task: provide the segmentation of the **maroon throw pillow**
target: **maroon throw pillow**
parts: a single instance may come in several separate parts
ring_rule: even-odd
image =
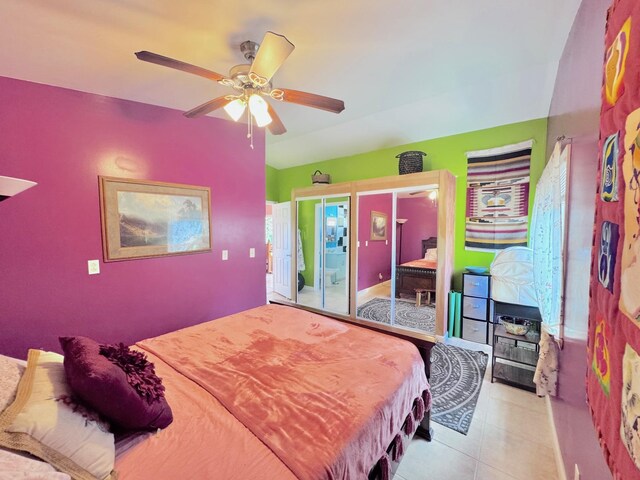
[[[59,337],[60,343],[64,352],[64,366],[68,384],[75,395],[117,427],[124,430],[153,430],[166,427],[173,421],[172,412],[164,396],[164,388],[160,378],[156,376],[153,364],[147,360],[144,354],[134,351],[123,345],[101,345],[91,339],[84,337]]]

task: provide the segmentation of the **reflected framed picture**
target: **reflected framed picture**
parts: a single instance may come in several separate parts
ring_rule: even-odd
[[[144,258],[199,253],[211,251],[210,192],[210,187],[205,187],[130,179],[99,176],[104,262]]]
[[[380,212],[375,211],[371,210],[371,224],[370,239],[371,241],[380,240],[387,240],[387,214]]]

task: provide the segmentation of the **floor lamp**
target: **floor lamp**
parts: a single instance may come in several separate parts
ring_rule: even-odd
[[[395,221],[400,228],[399,237],[399,241],[398,245],[399,245],[398,251],[399,255],[398,256],[399,258],[397,263],[401,265],[402,254],[401,256],[402,242],[402,233],[403,225],[409,220],[400,218]]]
[[[0,201],[5,200],[37,184],[31,181],[25,180],[9,177],[4,176],[0,176]]]

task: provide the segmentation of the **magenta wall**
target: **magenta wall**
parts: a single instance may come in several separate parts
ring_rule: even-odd
[[[604,48],[604,32],[606,12],[611,0],[583,0],[573,25],[560,62],[549,115],[547,144],[549,156],[557,138],[564,135],[572,144],[570,179],[568,258],[565,321],[565,345],[560,357],[558,398],[552,399],[552,409],[567,478],[573,478],[574,464],[578,464],[582,480],[604,480],[611,477],[601,451],[586,403],[585,377],[587,369],[587,345],[589,282],[597,170],[600,97]]]
[[[265,180],[263,131],[257,132],[254,151],[249,148],[245,126],[215,118],[187,119],[174,110],[0,77],[0,174],[37,181],[39,185],[0,204],[1,233],[0,238],[0,353],[25,358],[27,347],[57,348],[58,335],[85,334],[104,342],[124,341],[128,343],[265,303],[264,248]],[[98,188],[98,174],[207,186],[211,187],[213,249],[211,253],[107,263],[103,263]],[[92,276],[87,275],[88,259],[100,259],[101,274]],[[221,249],[229,249],[229,261],[221,262]],[[256,247],[256,258],[249,259],[250,247]]]
[[[380,283],[378,274],[382,273],[384,281],[390,280],[392,256],[391,249],[392,244],[391,229],[387,231],[388,240],[386,245],[384,241],[370,241],[370,218],[371,210],[386,213],[389,224],[387,228],[391,227],[393,201],[392,193],[385,194],[365,195],[358,197],[358,240],[360,244],[358,251],[358,276],[357,290],[359,291]],[[368,246],[365,245],[368,240]]]
[[[399,198],[396,213],[397,218],[404,218],[409,220],[403,225],[402,242],[402,257],[398,263],[402,263],[422,258],[422,240],[431,237],[437,237],[437,203],[425,197],[415,197],[413,198]]]

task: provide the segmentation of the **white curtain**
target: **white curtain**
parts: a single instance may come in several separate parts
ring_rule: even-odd
[[[538,305],[543,322],[539,357],[534,378],[536,385],[536,393],[540,396],[549,395],[556,396],[557,388],[559,351],[557,341],[560,336],[560,328],[563,322],[564,288],[564,245],[566,222],[567,173],[570,145],[563,148],[557,142],[551,157],[541,176],[536,188],[531,228],[531,247],[533,251],[533,270],[534,284]]]
[[[563,320],[564,248],[566,205],[566,179],[568,159],[570,151],[569,145],[562,149],[558,141],[555,146],[553,153],[537,184],[535,196],[531,228],[531,247],[533,251],[534,277],[534,282],[538,304],[543,321],[543,326],[548,333],[558,338]]]

